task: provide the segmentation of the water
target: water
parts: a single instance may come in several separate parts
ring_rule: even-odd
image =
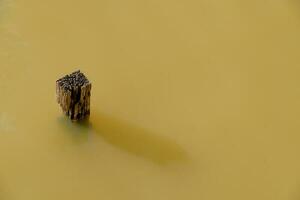
[[[300,105],[299,53],[300,47],[300,3],[291,0],[259,1],[218,0],[184,1],[156,0],[147,1],[129,0],[100,1],[92,0],[85,1],[57,0],[48,1],[20,0],[0,0],[0,200],[125,199],[161,200],[170,199],[176,200],[259,199],[265,200],[300,199],[300,164],[298,153],[300,149],[299,121]],[[89,121],[78,124],[71,123],[63,115],[55,100],[55,79],[80,68],[92,82],[91,117]]]

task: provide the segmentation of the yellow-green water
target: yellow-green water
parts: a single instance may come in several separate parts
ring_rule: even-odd
[[[85,1],[63,0],[40,1],[36,0],[0,0],[0,200],[93,200],[169,200],[300,200],[300,55],[300,4],[295,0],[254,0],[250,1],[234,0],[174,0],[126,0],[89,0]],[[55,100],[55,79],[80,68],[93,83],[91,103],[91,117],[89,123],[81,124],[72,123],[62,116],[61,111]]]

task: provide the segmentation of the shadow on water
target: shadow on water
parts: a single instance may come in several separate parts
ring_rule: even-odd
[[[131,154],[142,157],[153,162],[157,164],[167,164],[175,162],[183,162],[187,160],[187,155],[180,145],[179,145],[174,141],[163,136],[161,136],[143,128],[128,123],[122,120],[93,111],[89,120],[90,121],[86,121],[78,123],[73,123],[65,117],[60,118],[59,121],[63,126],[65,126],[75,140],[78,139],[82,140],[86,138],[87,139],[89,134],[92,133],[97,135],[104,139],[105,141],[118,148]]]

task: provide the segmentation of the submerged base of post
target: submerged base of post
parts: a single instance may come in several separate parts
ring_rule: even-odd
[[[78,70],[57,80],[56,83],[56,89],[57,101],[61,107],[65,115],[66,115],[73,121],[77,121],[85,119],[89,117],[90,113],[90,102],[91,88],[91,84],[84,74]]]

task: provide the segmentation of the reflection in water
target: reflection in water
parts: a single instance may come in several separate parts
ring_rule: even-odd
[[[171,140],[158,135],[143,128],[129,124],[121,120],[113,118],[103,114],[99,114],[94,111],[91,116],[90,121],[85,121],[77,123],[74,123],[65,117],[60,117],[58,120],[61,125],[66,128],[66,132],[70,133],[75,142],[76,141],[80,142],[88,140],[89,134],[94,133],[102,137],[106,141],[114,146],[132,154],[143,157],[154,162],[158,164],[167,164],[171,162],[177,161],[183,161],[187,159],[187,156],[184,150],[175,142]]]
[[[83,143],[87,141],[90,135],[91,129],[91,125],[88,120],[83,121],[75,123],[70,120],[65,116],[61,116],[57,118],[57,120],[60,125],[64,130],[63,132],[68,134],[72,139],[74,143],[79,144]]]

